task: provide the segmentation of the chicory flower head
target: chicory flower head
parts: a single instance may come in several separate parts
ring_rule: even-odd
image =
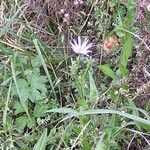
[[[84,39],[84,41],[82,41],[80,36],[79,35],[77,39],[74,39],[71,41],[70,42],[71,47],[74,52],[78,54],[82,54],[88,56],[89,56],[89,53],[93,52],[91,51],[92,45],[92,43],[88,41],[90,40],[86,39],[88,38]]]

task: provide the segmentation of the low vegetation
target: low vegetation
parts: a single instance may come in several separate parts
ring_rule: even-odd
[[[149,32],[150,26],[149,22],[150,4],[147,0],[79,0],[2,0],[0,3],[0,105],[1,114],[0,133],[0,141],[1,149],[22,150],[113,150],[146,150],[150,149],[150,56],[150,34]]]

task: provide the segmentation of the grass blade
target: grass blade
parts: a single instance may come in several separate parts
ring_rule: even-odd
[[[91,72],[89,72],[89,76],[90,88],[90,101],[92,102],[96,102],[98,100],[99,96],[99,94],[96,86],[95,81]]]
[[[10,97],[11,92],[12,82],[11,82],[9,86],[7,97],[5,104],[5,108],[3,112],[3,125],[5,128],[6,122],[7,112],[8,108],[8,104]]]
[[[78,112],[72,109],[72,110],[68,108],[60,108],[56,109],[52,109],[47,111],[47,112],[60,113],[70,114],[71,116],[72,118],[72,116],[77,117],[83,115],[91,115],[106,114],[115,114],[125,117],[134,121],[135,121],[139,122],[143,124],[150,125],[150,120],[147,120],[137,116],[132,115],[128,113],[123,112],[115,110],[107,109],[98,109],[83,111]]]
[[[38,41],[39,40],[35,39],[33,41],[36,49],[38,53],[38,55],[41,61],[45,72],[47,76],[52,89],[54,95],[56,99],[57,99],[57,98],[53,84],[49,73],[45,62],[40,49],[41,46],[42,47],[40,43]],[[40,45],[40,46],[39,48],[39,43]]]
[[[8,32],[9,29],[11,24],[12,24],[14,20],[17,16],[21,10],[23,8],[27,5],[25,4],[20,7],[19,8],[13,15],[9,20],[10,21],[6,23],[4,28],[0,29],[0,37],[1,37]]]

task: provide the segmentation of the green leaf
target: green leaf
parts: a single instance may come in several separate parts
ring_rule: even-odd
[[[120,57],[120,59],[119,68],[122,68],[120,67],[122,64],[125,68],[127,65],[128,60],[132,53],[133,41],[132,35],[131,34],[127,34],[124,38],[124,39],[123,43],[124,41],[123,46],[123,51]]]
[[[10,92],[11,94],[12,81],[9,86],[7,97],[5,104],[5,108],[3,112],[3,125],[5,128],[6,124],[7,114],[9,101],[10,99],[10,94],[11,96]]]
[[[25,148],[17,149],[20,150],[32,150],[30,148],[26,147]]]
[[[96,102],[98,100],[99,96],[97,88],[95,84],[95,82],[91,73],[89,72],[90,86],[90,101],[92,102]]]
[[[132,100],[127,101],[129,102],[129,106],[134,109],[131,110],[133,110],[132,113],[134,115],[139,116],[138,108],[136,106]],[[150,126],[145,125],[141,123],[136,123],[137,128],[138,128],[140,131],[142,126],[144,129],[150,129]],[[148,115],[146,114],[142,111],[145,115],[146,116]],[[148,117],[149,119],[149,116]]]
[[[26,80],[22,79],[17,79],[18,88],[20,93],[20,96],[21,100],[25,102],[29,97],[30,89],[29,85]],[[12,90],[12,95],[17,95],[17,90],[15,86]]]
[[[119,115],[123,117],[125,117],[132,120],[139,122],[143,124],[147,124],[146,125],[150,126],[150,120],[139,117],[131,114],[120,111],[108,109],[98,109],[83,111],[78,112],[72,109],[68,108],[55,108],[57,109],[52,109],[45,112],[49,113],[48,112],[58,113],[62,113],[66,114],[66,113],[70,115],[70,117],[74,117],[72,116],[77,117],[83,115],[89,115],[104,114],[115,114]]]
[[[43,66],[45,72],[48,78],[48,80],[50,84],[54,95],[57,100],[57,98],[56,93],[54,88],[52,80],[50,75],[46,64],[42,54],[41,51],[41,49],[44,49],[40,43],[37,39],[34,39],[33,42],[38,53],[38,55]]]
[[[41,76],[37,74],[32,73],[32,74],[27,76],[28,82],[30,85],[30,98],[32,102],[34,102],[40,100],[44,97],[45,97],[46,93],[47,93],[46,84],[44,84],[48,81],[47,80],[46,76]]]
[[[83,134],[84,139],[83,137],[82,141],[83,145],[83,149],[87,150],[91,150],[91,146],[88,139],[86,135]]]
[[[29,97],[30,90],[29,85],[24,79],[19,79],[18,81],[18,85],[20,92],[21,99],[24,101],[26,101]]]
[[[23,101],[27,101],[27,100],[29,97],[30,90],[28,86],[27,88],[22,88],[20,91],[21,98]]]
[[[149,132],[150,130],[150,125],[145,124],[141,123],[138,124],[141,126],[141,127]]]
[[[33,68],[37,68],[38,66],[38,68],[42,66],[42,64],[38,56],[36,57],[35,58],[31,60],[31,63]]]
[[[20,96],[21,100],[25,102],[25,100],[26,102],[28,98],[29,99],[33,102],[43,99],[43,97],[45,97],[47,92],[46,85],[47,80],[46,76],[40,76],[40,74],[36,74],[32,72],[33,73],[28,74],[27,77],[27,81],[24,79],[17,79],[17,83],[20,94]],[[18,95],[17,90],[15,86],[14,85],[11,91],[13,92],[10,94],[14,95]]]
[[[19,99],[21,103],[22,106],[27,114],[29,119],[31,120],[30,114],[29,113],[28,108],[25,103],[25,101],[21,99],[21,96],[18,84],[16,77],[15,66],[14,65],[16,61],[16,57],[17,53],[15,53],[15,54],[12,61],[11,62],[11,66],[12,74],[13,78],[17,93],[19,97]]]
[[[45,129],[37,143],[35,145],[33,149],[34,150],[45,150],[48,137],[47,134],[47,129]]]
[[[34,108],[33,115],[35,117],[40,117],[44,116],[47,109],[46,103],[45,105],[42,100],[42,102],[40,101],[38,101],[35,106]]]
[[[116,72],[117,76],[121,77],[120,78],[125,76],[128,75],[129,72],[127,68],[121,64],[120,64],[119,68]]]
[[[28,120],[27,127],[31,128],[35,127],[35,125],[36,123],[34,118],[32,116],[32,120]]]
[[[106,75],[112,78],[113,80],[115,77],[115,73],[111,68],[106,65],[100,65],[98,66],[101,71]]]
[[[105,141],[104,138],[106,134],[107,133],[103,133],[100,138],[96,145],[95,150],[107,150],[109,146],[110,145],[108,145],[103,141]]]
[[[13,107],[15,110],[15,115],[17,115],[19,113],[25,112],[21,104],[17,101],[16,101],[13,106]]]
[[[42,97],[39,91],[35,89],[32,89],[31,94],[30,92],[30,97],[29,97],[32,102],[35,102],[42,99]]]
[[[26,116],[20,116],[22,117],[18,117],[16,120],[15,125],[16,123],[16,128],[17,128],[21,130],[23,130],[27,124],[28,122],[28,117]]]

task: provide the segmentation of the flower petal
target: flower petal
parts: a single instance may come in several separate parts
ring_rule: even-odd
[[[87,44],[89,40],[87,39],[86,38],[81,46],[81,49],[84,49]]]
[[[80,49],[81,47],[81,38],[82,37],[78,36],[78,45]]]
[[[81,39],[82,40],[80,36],[78,36],[77,39],[73,39],[70,43],[71,47],[74,52],[78,54],[82,54],[88,56],[89,56],[88,53],[93,52],[89,49],[92,47],[92,43],[88,44],[89,40],[86,38],[82,43]]]
[[[78,44],[76,40],[74,38],[73,43],[74,41],[74,45],[78,46]]]
[[[84,46],[84,50],[87,50],[92,47],[92,43],[88,44],[85,48]]]
[[[72,47],[72,49],[75,53],[79,53],[78,48],[74,45],[72,45],[71,49]]]

